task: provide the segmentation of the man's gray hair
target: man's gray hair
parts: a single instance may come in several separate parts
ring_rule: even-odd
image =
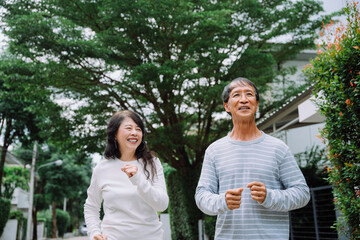
[[[257,88],[255,84],[251,81],[246,78],[240,77],[239,78],[233,79],[229,84],[225,86],[222,95],[222,99],[224,103],[227,103],[229,99],[229,96],[231,92],[235,87],[240,86],[249,85],[253,87],[255,91],[256,100],[259,101],[259,93]],[[236,83],[237,84],[232,84],[232,83]]]

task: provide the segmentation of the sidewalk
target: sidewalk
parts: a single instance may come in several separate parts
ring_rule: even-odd
[[[70,233],[65,233],[64,237],[62,238],[45,238],[45,240],[89,240],[89,236],[74,236],[74,234]]]
[[[63,239],[70,240],[89,240],[89,237],[87,236],[78,236],[80,237],[75,237],[65,238]]]
[[[87,236],[64,236],[64,238],[56,238],[58,239],[52,238],[46,238],[46,240],[89,240],[89,237]]]

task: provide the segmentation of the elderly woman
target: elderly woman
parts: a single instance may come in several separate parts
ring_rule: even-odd
[[[121,239],[132,240],[158,240],[163,239],[163,231],[158,216],[158,212],[164,211],[168,206],[169,199],[167,194],[163,170],[161,163],[147,148],[144,138],[144,124],[137,114],[127,110],[126,111],[116,112],[109,121],[107,129],[107,144],[103,158],[94,169],[93,172],[90,185],[87,192],[88,196],[84,208],[85,219],[91,240],[117,240]],[[102,201],[105,215],[102,222],[100,223],[99,212]]]

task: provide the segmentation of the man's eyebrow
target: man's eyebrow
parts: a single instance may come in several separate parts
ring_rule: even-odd
[[[125,127],[129,126],[134,127],[132,126],[136,127],[139,127],[140,128],[138,125],[134,124],[135,125],[128,123],[130,124],[126,124],[124,125]]]
[[[255,93],[255,91],[250,89],[247,89],[243,91],[248,92]],[[240,90],[235,90],[231,91],[231,93],[235,93],[243,90],[238,89]]]

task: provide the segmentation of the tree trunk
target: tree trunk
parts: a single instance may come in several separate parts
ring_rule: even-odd
[[[32,240],[37,240],[37,217],[36,219],[37,213],[37,209],[35,205],[34,204],[32,213],[33,229],[33,235]]]
[[[4,168],[6,157],[7,152],[8,148],[12,142],[12,141],[16,134],[12,134],[14,135],[12,137],[11,135],[12,119],[7,119],[6,121],[6,125],[5,130],[4,139],[1,151],[0,170],[0,188],[2,185],[2,181]],[[0,190],[0,197],[2,197],[1,188]]]
[[[56,235],[57,232],[56,219],[56,202],[52,202],[52,238],[56,238],[57,237],[57,233]]]
[[[2,186],[2,182],[4,167],[6,157],[7,149],[4,145],[1,149],[1,154],[0,169],[0,186]],[[0,197],[2,197],[2,191],[0,191]]]
[[[181,240],[198,240],[198,220],[202,218],[202,212],[197,208],[194,197],[200,171],[197,169],[186,169],[186,173],[179,170],[172,172],[167,178],[168,188],[168,192],[170,200],[169,211],[170,217],[170,221],[172,233],[172,239]]]
[[[72,232],[74,228],[74,224],[73,219],[74,219],[73,214],[73,201],[74,201],[72,198],[68,200],[67,206],[67,210],[70,216],[70,222],[69,226],[67,230],[67,232]]]

